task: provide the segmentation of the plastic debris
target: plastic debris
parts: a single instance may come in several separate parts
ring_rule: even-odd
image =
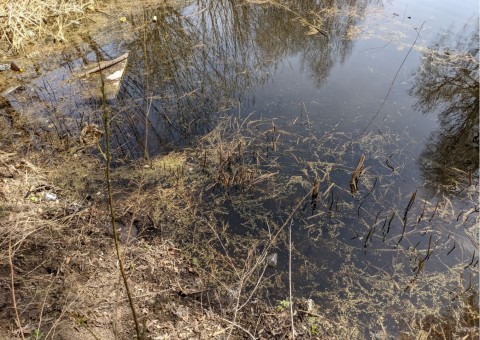
[[[44,196],[47,201],[56,201],[57,199],[57,195],[55,193],[45,192]]]
[[[110,75],[105,78],[108,80],[117,80],[121,78],[123,74],[123,70],[119,70]]]
[[[3,64],[0,64],[0,71],[8,71],[10,70],[18,72],[23,72],[23,69],[19,67],[13,62],[9,63]]]
[[[271,267],[276,267],[278,262],[278,253],[271,253],[267,258],[267,265]]]

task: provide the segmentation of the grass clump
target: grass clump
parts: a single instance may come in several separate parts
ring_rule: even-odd
[[[29,44],[40,39],[48,38],[54,41],[65,41],[65,34],[67,29],[72,26],[78,25],[87,10],[93,9],[94,0],[22,0],[11,0],[0,2],[0,54],[4,56],[13,55],[22,51]]]

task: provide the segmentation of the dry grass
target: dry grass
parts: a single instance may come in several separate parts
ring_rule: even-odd
[[[64,41],[66,31],[72,26],[78,25],[84,17],[86,11],[93,8],[94,0],[8,0],[0,2],[0,54],[6,56],[19,53],[29,44],[40,39],[50,38],[54,41]]]
[[[112,174],[115,191],[115,209],[119,224],[124,229],[136,228],[140,234],[135,242],[123,241],[123,256],[136,303],[141,311],[141,319],[150,337],[222,339],[231,334],[233,339],[242,338],[244,334],[289,334],[289,314],[259,303],[251,304],[257,290],[264,285],[265,253],[252,251],[246,258],[231,258],[231,245],[243,252],[252,242],[239,243],[220,229],[215,214],[221,210],[220,204],[230,194],[238,191],[268,193],[260,185],[274,178],[259,167],[268,163],[264,160],[249,157],[251,150],[272,143],[266,136],[269,128],[253,139],[235,123],[225,122],[208,136],[199,150],[188,150],[153,159],[148,167],[138,164],[113,170]],[[28,149],[28,134],[23,135],[14,128],[15,145],[7,134],[1,140],[3,148],[9,151],[0,153],[0,173],[3,183],[1,195],[2,222],[0,226],[0,285],[6,288],[0,296],[0,303],[5,307],[0,314],[0,333],[8,332],[8,339],[29,338],[54,339],[60,338],[77,339],[129,339],[133,336],[127,301],[122,291],[108,223],[105,183],[102,177],[104,165],[101,160],[83,152],[69,153],[80,140],[72,138],[68,147],[52,131],[45,142],[54,152],[46,156]],[[223,196],[217,204],[209,205],[199,192],[213,188]],[[36,131],[38,127],[31,120],[16,118],[14,125],[21,131]],[[249,178],[240,176],[241,159],[246,172],[253,173]],[[51,202],[47,199],[46,193],[55,193],[59,199]],[[253,328],[257,315],[262,315],[258,330]],[[255,317],[245,311],[254,307],[258,310]],[[227,139],[226,125],[235,129]],[[182,252],[168,238],[183,246]],[[251,126],[259,127],[263,122],[257,122]],[[238,148],[239,139],[245,149]],[[225,240],[225,249],[218,246]],[[205,162],[205,150],[209,156]]]
[[[80,162],[67,153],[59,153],[57,159],[51,159],[47,171],[21,159],[22,151],[0,154],[0,174],[2,178],[0,240],[0,264],[2,293],[0,297],[2,308],[0,315],[0,329],[3,333],[8,330],[8,339],[26,338],[53,339],[61,338],[76,339],[132,339],[131,324],[127,302],[119,282],[119,275],[108,226],[108,216],[104,199],[106,193],[102,185],[94,184],[101,180],[101,162],[87,155],[76,155],[82,158]],[[196,334],[204,334],[203,338],[211,338],[211,334],[222,334],[222,322],[213,314],[205,315],[200,307],[181,300],[179,293],[203,283],[188,261],[171,242],[152,238],[145,239],[145,229],[156,228],[143,212],[154,209],[156,200],[167,201],[172,192],[154,189],[143,193],[139,190],[119,200],[116,208],[119,223],[126,229],[135,225],[140,231],[139,240],[133,242],[123,239],[124,259],[127,266],[126,271],[131,280],[136,302],[142,309],[142,319],[150,336],[166,334],[175,338]],[[175,210],[170,205],[162,218],[179,218],[183,213],[182,209]],[[58,200],[50,201],[44,196],[47,192],[57,194]],[[91,198],[85,199],[85,194],[94,189]],[[143,177],[140,166],[138,178]],[[51,182],[55,183],[67,190],[62,190]],[[169,173],[163,177],[169,181]],[[31,153],[28,158],[36,158]],[[176,226],[184,225],[179,221]]]

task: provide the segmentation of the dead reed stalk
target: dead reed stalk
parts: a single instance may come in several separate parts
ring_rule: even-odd
[[[11,287],[10,287],[12,298],[12,302],[15,313],[15,315],[17,323],[22,340],[25,340],[25,338],[22,325],[18,311],[16,300],[15,290],[14,273],[14,268],[12,258],[13,256],[12,251],[11,236],[9,239],[9,243],[8,248],[10,271]]]
[[[43,39],[49,36],[55,41],[65,41],[65,31],[72,25],[77,24],[87,10],[93,6],[95,0],[10,0],[0,2],[0,55],[10,55],[15,54],[23,50],[25,46],[38,40]]]
[[[294,320],[293,306],[292,289],[292,224],[290,221],[289,228],[289,274],[288,272],[289,278],[289,287],[290,317],[291,325],[292,339],[295,339],[295,333]]]
[[[363,165],[365,158],[364,154],[363,156],[362,154],[357,164],[356,168],[353,173],[351,177],[350,182],[351,193],[354,194],[358,191],[358,185],[357,187],[358,181],[358,177],[361,173],[363,170]]]

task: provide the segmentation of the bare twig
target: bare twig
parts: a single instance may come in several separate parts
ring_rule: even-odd
[[[292,224],[290,221],[289,228],[289,291],[290,311],[291,325],[292,339],[295,339],[295,331],[293,315],[293,309],[292,288],[292,237],[291,228]]]
[[[110,175],[111,158],[110,147],[110,138],[109,117],[106,105],[106,94],[104,86],[105,86],[102,74],[101,77],[101,85],[103,100],[103,121],[105,136],[105,144],[106,168],[105,173],[107,185],[109,210],[114,239],[114,243],[120,270],[128,298],[134,321],[136,333],[139,340],[143,339],[135,309],[132,296],[130,290],[127,277],[125,273],[123,262],[120,251],[120,247],[118,238],[118,234],[113,206],[113,199]]]
[[[370,126],[377,117],[382,109],[387,99],[400,72],[400,71],[409,55],[413,49],[418,39],[423,27],[425,23],[425,20],[417,30],[417,34],[416,37],[409,50],[405,56],[396,73],[382,102],[375,114],[372,117],[368,123],[365,127],[360,133],[358,137],[362,136],[365,132]],[[383,119],[384,120],[385,120],[387,114],[386,113]]]
[[[19,315],[17,306],[16,301],[15,291],[14,284],[14,268],[12,258],[13,256],[12,251],[11,236],[9,239],[9,258],[11,285],[10,290],[11,288],[12,302],[13,306],[17,323],[17,325],[19,329],[22,340],[26,340],[25,339],[21,322]]]

